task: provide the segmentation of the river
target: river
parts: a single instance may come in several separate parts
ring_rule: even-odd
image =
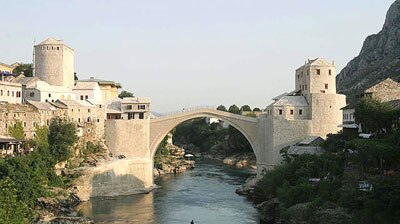
[[[174,175],[164,175],[155,179],[155,183],[161,187],[148,194],[133,195],[116,197],[111,200],[103,200],[99,198],[95,198],[90,201],[80,204],[77,209],[82,211],[86,215],[91,218],[97,223],[128,223],[151,224],[189,224],[192,219],[195,224],[231,224],[235,223],[246,224],[250,224],[259,223],[257,212],[253,204],[244,197],[235,194],[235,190],[239,185],[243,184],[245,179],[251,174],[249,170],[233,168],[221,163],[200,160],[196,162],[196,168],[182,174]]]

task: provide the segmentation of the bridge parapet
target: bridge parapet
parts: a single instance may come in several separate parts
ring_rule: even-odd
[[[178,114],[186,112],[197,111],[195,110],[210,109],[214,109],[215,111],[216,107],[215,106],[207,105],[200,105],[202,106],[186,107],[181,110],[172,111],[165,113],[164,113],[157,117],[163,117],[171,115]]]

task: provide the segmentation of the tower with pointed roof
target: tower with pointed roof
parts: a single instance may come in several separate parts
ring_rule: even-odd
[[[74,86],[74,50],[66,45],[65,45],[63,41],[55,38],[49,38],[34,46],[35,64],[34,66],[35,70],[35,75],[41,80],[46,82],[52,86],[60,86],[65,87],[72,90]]]

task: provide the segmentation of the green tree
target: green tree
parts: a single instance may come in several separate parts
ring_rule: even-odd
[[[36,125],[35,128],[35,136],[33,140],[33,144],[38,148],[49,149],[48,137],[49,131],[47,127],[45,126],[41,126]]]
[[[77,140],[76,129],[76,125],[64,119],[57,117],[52,119],[49,128],[49,135],[48,140],[50,148],[50,152],[55,158],[57,162],[67,160],[70,156],[70,148]]]
[[[261,112],[261,109],[257,107],[256,106],[253,110],[253,112]]]
[[[228,110],[228,112],[236,114],[240,114],[240,109],[234,104],[230,106]]]
[[[134,94],[132,92],[126,91],[125,90],[121,92],[118,96],[118,97],[122,99],[126,97],[134,97]]]
[[[242,111],[252,111],[249,105],[244,105],[239,109]]]
[[[14,125],[12,127],[12,125],[8,128],[8,132],[10,135],[11,136],[17,139],[24,139],[25,135],[24,137],[24,130],[22,124],[22,122],[17,120],[16,120]]]
[[[223,111],[227,112],[227,110],[225,106],[223,105],[221,105],[217,107],[217,110]]]
[[[14,185],[14,182],[8,177],[4,177],[6,178],[0,180],[0,224],[19,223],[29,223],[32,218],[32,214],[27,205],[23,202],[17,199],[17,191]]]
[[[371,97],[364,97],[357,103],[355,111],[355,115],[357,122],[361,123],[364,131],[369,132],[377,132],[385,128],[388,132],[391,132],[393,122],[396,118],[397,113],[389,104],[385,102],[381,102],[378,100]]]
[[[33,75],[33,68],[32,64],[22,64],[18,65],[18,66],[14,68],[13,73],[14,74],[20,74],[21,72],[27,77],[32,77]]]

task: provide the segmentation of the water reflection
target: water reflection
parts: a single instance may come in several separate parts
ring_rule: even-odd
[[[82,204],[78,208],[85,214],[94,219],[96,223],[169,223],[173,224],[189,223],[193,219],[196,224],[201,223],[258,223],[257,213],[252,204],[245,198],[235,194],[235,190],[244,180],[250,173],[227,167],[222,164],[201,161],[197,163],[197,167],[193,170],[180,175],[167,175],[156,179],[156,183],[162,187],[148,194],[124,196],[114,198],[114,200],[102,200],[98,198]]]

